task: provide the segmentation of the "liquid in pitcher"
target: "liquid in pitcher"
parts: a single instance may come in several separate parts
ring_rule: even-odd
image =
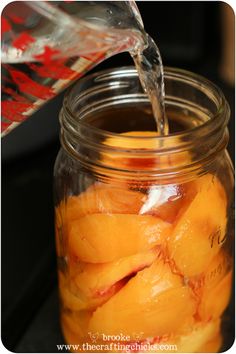
[[[12,2],[4,8],[2,16],[2,84],[2,131],[4,136],[30,116],[44,104],[55,96],[97,64],[113,55],[126,51],[130,52],[137,66],[144,89],[148,94],[152,103],[154,115],[157,124],[157,128],[160,133],[168,133],[168,124],[165,118],[164,105],[164,87],[162,62],[159,51],[152,39],[145,33],[140,16],[134,2],[85,2],[75,1],[70,2],[62,1],[57,3],[35,1],[37,2]]]

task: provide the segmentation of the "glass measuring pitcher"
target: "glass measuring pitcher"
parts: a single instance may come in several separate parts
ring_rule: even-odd
[[[136,46],[143,27],[141,17],[134,1],[101,1],[97,2],[87,1],[15,1],[7,5],[2,12],[2,115],[1,123],[2,129],[2,137],[22,122],[45,103],[56,95],[66,87],[100,62],[117,53],[130,50]]]

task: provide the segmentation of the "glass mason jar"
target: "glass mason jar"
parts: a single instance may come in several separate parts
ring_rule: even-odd
[[[227,337],[230,320],[230,305],[233,264],[233,230],[232,226],[233,170],[226,148],[228,140],[227,122],[230,114],[228,105],[221,91],[209,81],[190,72],[169,68],[165,69],[166,110],[170,125],[171,134],[167,136],[158,136],[148,100],[140,85],[136,71],[131,67],[105,71],[88,76],[76,84],[67,94],[60,114],[62,147],[58,155],[55,166],[55,194],[56,240],[61,308],[61,323],[66,343],[80,346],[71,350],[83,352],[218,352],[230,346],[233,339]]]

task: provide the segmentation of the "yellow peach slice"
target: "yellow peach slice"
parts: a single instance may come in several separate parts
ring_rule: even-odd
[[[76,291],[74,287],[70,288],[64,288],[60,290],[61,297],[64,305],[65,307],[75,311],[82,310],[93,310],[100,306],[111,298],[117,292],[125,285],[125,281],[121,280],[115,284],[110,287],[110,288],[103,292],[98,294],[96,293],[86,297],[82,292]]]
[[[230,299],[231,294],[232,280],[232,271],[230,271],[218,284],[211,288],[204,289],[198,311],[201,319],[204,320],[215,319],[221,316],[228,304]]]
[[[162,336],[165,338],[148,338],[145,340],[140,342],[126,343],[130,348],[129,352],[133,352],[131,348],[147,348],[147,350],[141,350],[141,352],[148,353],[192,353],[199,352],[203,353],[212,352],[213,354],[215,348],[219,348],[221,343],[222,339],[220,332],[220,320],[215,320],[217,321],[212,321],[206,324],[201,324],[197,325],[188,333],[179,337],[173,335],[169,336]]]
[[[168,241],[168,246],[170,257],[173,258],[177,267],[185,276],[190,277],[202,273],[219,250],[225,238],[226,226],[227,221],[226,212],[227,203],[225,194],[222,186],[218,179],[209,174],[207,174],[196,181],[198,187],[198,191],[195,197],[186,210],[179,219]]]
[[[142,333],[141,339],[154,336],[160,336],[169,333],[181,331],[181,326],[187,322],[191,323],[193,314],[195,310],[195,302],[192,296],[190,289],[182,284],[182,279],[178,276],[173,274],[168,265],[157,259],[150,267],[139,272],[114,296],[94,312],[89,325],[89,329],[93,332],[116,335],[120,333],[131,336],[135,333]]]
[[[62,272],[58,272],[59,290],[59,296],[62,303],[63,308],[66,308],[74,311],[78,311],[86,307],[86,306],[85,302],[81,299],[81,297],[76,296],[69,290],[68,285],[68,281],[66,277]]]
[[[163,244],[171,230],[171,225],[156,217],[141,215],[117,214],[92,214],[83,217],[71,223],[69,233],[69,252],[83,262],[100,263],[111,262],[120,258],[132,255],[152,248],[157,245]]]
[[[72,315],[68,314],[63,314],[61,317],[61,323],[63,335],[67,344],[71,345],[70,352],[81,353],[107,353],[116,352],[116,350],[112,350],[118,343],[113,342],[109,341],[102,341],[102,334],[89,332],[87,330],[87,324],[90,314],[86,315],[83,314],[83,310],[79,313],[73,314]]]
[[[104,144],[112,147],[120,147],[128,149],[153,149],[158,148],[160,143],[155,139],[149,139],[151,140],[144,139],[140,139],[140,137],[149,138],[149,137],[153,138],[158,137],[159,133],[152,131],[128,131],[130,132],[125,132],[115,135],[117,136],[107,138],[104,142]],[[133,137],[130,139],[125,139],[125,137]],[[134,138],[136,137],[137,139]]]
[[[80,312],[68,313],[62,313],[61,318],[61,323],[63,335],[67,344],[72,345],[69,352],[80,352],[84,353],[91,352],[89,349],[93,342],[91,339],[91,335],[88,331],[88,324],[91,317],[91,312],[87,311],[78,311]],[[94,350],[91,351],[94,352]]]
[[[60,298],[62,302],[62,305],[63,307],[74,311],[78,311],[86,308],[86,302],[84,301],[79,297],[74,295],[68,288],[69,287],[62,286],[59,289],[60,294]]]
[[[212,288],[217,285],[220,281],[232,267],[232,261],[229,256],[224,250],[220,250],[220,251],[213,259],[207,268],[204,274],[204,288],[207,292],[207,290]]]
[[[63,256],[65,248],[66,236],[64,231],[65,231],[63,226],[62,203],[57,207],[55,209],[55,239],[57,256]]]
[[[133,156],[129,158],[130,157],[124,157],[124,154],[117,152],[112,151],[112,153],[110,152],[102,153],[101,158],[103,164],[120,168],[125,167],[139,167],[143,169],[148,169],[148,168],[160,165],[167,167],[174,166],[179,166],[185,164],[191,160],[189,152],[184,151],[174,155],[168,154],[161,156],[155,155],[143,158]],[[104,144],[113,147],[122,148],[126,150],[156,150],[160,150],[160,148],[166,148],[182,143],[179,137],[172,138],[171,140],[162,141],[154,138],[158,138],[158,133],[153,131],[128,131],[112,137],[108,138],[104,141]]]
[[[217,335],[220,335],[220,320],[215,320],[217,321],[211,321],[208,323],[203,325],[199,325],[197,326],[188,334],[181,336],[179,340],[176,344],[177,348],[177,352],[182,353],[192,353],[199,352],[199,349],[203,346],[210,340]]]
[[[96,264],[84,263],[80,264],[80,271],[74,277],[74,282],[77,288],[85,295],[90,297],[99,296],[103,294],[114,284],[126,277],[139,271],[146,267],[151,265],[157,257],[158,257],[159,253],[158,249],[153,249],[146,252],[141,253],[122,258],[119,259],[113,262]]]
[[[197,352],[200,353],[216,353],[221,352],[220,349],[222,345],[223,341],[222,335],[219,333],[215,336],[200,348],[199,348]]]
[[[74,311],[86,310],[87,309],[92,310],[100,306],[104,303],[119,290],[125,283],[123,280],[119,281],[106,290],[99,294],[93,293],[95,294],[88,294],[91,296],[87,296],[80,291],[74,286],[73,281],[72,283],[68,277],[67,282],[64,276],[60,276],[59,287],[59,294],[61,302],[63,308],[68,309]]]
[[[232,268],[232,260],[228,254],[226,253],[224,249],[221,249],[214,257],[206,269],[204,273],[203,273],[198,277],[190,279],[189,283],[195,293],[198,297],[200,303],[202,295],[208,291],[208,289],[211,289],[217,285],[222,279]]]
[[[78,337],[77,333],[73,331],[73,332],[68,329],[65,322],[65,325],[64,323],[61,319],[61,326],[63,335],[65,342],[65,343],[73,345],[79,345],[79,347],[82,343]],[[74,347],[70,348],[70,352],[76,353],[79,350],[75,347],[76,348],[72,348]]]
[[[62,256],[61,245],[61,229],[58,229],[55,225],[55,240],[56,252],[57,256]]]
[[[59,206],[55,207],[55,225],[58,229],[62,228],[63,223],[62,218],[62,210],[61,205],[62,207],[62,201],[61,204]]]
[[[171,338],[170,340],[166,342],[167,341],[163,342],[158,340],[157,342],[152,340],[150,340],[148,339],[140,343],[136,343],[140,346],[138,348],[142,349],[137,353],[152,353],[156,354],[159,353],[163,354],[163,353],[167,354],[172,353],[180,353],[177,351],[177,347],[174,340]],[[131,349],[132,347],[132,346],[133,342],[131,345]],[[137,352],[135,350],[133,352]],[[134,345],[134,350],[135,348],[135,346]]]
[[[86,338],[89,336],[88,331],[88,327],[92,314],[90,311],[78,311],[80,312],[62,313],[62,320],[63,326],[69,330],[70,332],[74,332],[77,335],[78,339],[82,338]]]
[[[179,337],[173,336],[170,337],[167,342],[163,342],[162,340],[157,342],[160,348],[166,345],[166,350],[158,350],[158,353],[174,352],[177,353],[190,353],[201,352],[201,348],[207,348],[208,343],[214,338],[214,340],[221,338],[220,331],[220,320],[215,320],[217,321],[212,321],[206,324],[199,324],[193,327],[191,331]],[[208,351],[202,351],[202,353],[206,353]],[[150,352],[156,352],[154,349]],[[156,344],[155,340],[153,344]]]
[[[155,185],[151,186],[147,192],[147,198],[140,211],[140,214],[159,216],[163,220],[168,222],[173,223],[180,214],[190,203],[196,195],[196,188],[194,183],[188,182],[190,183],[180,184]]]
[[[66,204],[66,219],[68,223],[79,218],[88,214],[99,213],[114,214],[112,213],[127,214],[125,213],[134,214],[138,214],[142,206],[146,199],[146,196],[142,193],[130,190],[126,188],[119,188],[112,185],[107,184],[103,183],[98,183],[89,187],[86,191],[82,193],[78,196],[74,196],[68,197]]]

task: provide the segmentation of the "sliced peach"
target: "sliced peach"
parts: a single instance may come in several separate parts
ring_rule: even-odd
[[[85,310],[93,310],[100,306],[111,298],[117,292],[125,285],[125,281],[122,280],[112,285],[109,289],[105,290],[101,293],[89,294],[91,295],[87,296],[77,290],[74,286],[70,287],[60,288],[60,294],[64,308],[70,309],[74,311]]]
[[[74,311],[78,311],[87,307],[85,301],[83,301],[81,297],[75,296],[70,290],[68,286],[68,282],[65,276],[60,272],[58,273],[59,275],[58,279],[59,281],[59,291],[60,299],[62,303],[63,308],[66,308]]]
[[[216,335],[210,340],[200,348],[199,348],[197,352],[200,353],[216,353],[221,352],[220,349],[222,345],[223,341],[222,335],[219,333]]]
[[[168,222],[173,223],[178,215],[188,206],[193,199],[196,194],[196,189],[194,184],[189,182],[184,184],[159,185],[150,187],[147,193],[147,198],[140,211],[140,214],[151,215],[157,216],[164,220]]]
[[[130,132],[125,132],[118,134],[115,136],[107,138],[104,142],[104,144],[113,147],[120,147],[128,149],[153,149],[158,148],[160,143],[155,139],[148,139],[150,140],[145,139],[145,138],[152,138],[158,137],[159,133],[152,131],[128,131]],[[144,139],[143,139],[139,139],[143,137],[144,137]],[[128,139],[125,138],[127,137]]]
[[[59,292],[60,290],[60,298],[62,302],[63,307],[64,307],[71,310],[78,311],[82,309],[86,308],[86,302],[81,299],[80,297],[76,296],[66,287],[60,287]]]
[[[232,267],[232,261],[229,256],[224,250],[220,250],[217,254],[213,259],[207,268],[204,274],[204,288],[207,292],[207,290],[212,288],[217,285],[220,281]]]
[[[179,340],[176,343],[177,347],[177,351],[180,353],[192,353],[199,352],[199,348],[200,348],[205,345],[208,341],[212,339],[212,337],[218,335],[220,331],[220,320],[215,320],[217,321],[211,321],[205,324],[200,324],[195,326],[191,332],[185,335],[181,336]]]
[[[186,210],[179,219],[168,241],[168,246],[170,257],[174,259],[176,265],[183,274],[188,277],[194,276],[202,273],[219,250],[225,238],[226,226],[227,222],[226,211],[227,203],[225,194],[222,186],[218,179],[208,174],[196,180],[198,190],[197,194]]]
[[[192,322],[192,316],[195,310],[195,302],[192,296],[190,289],[182,284],[182,279],[178,276],[173,274],[168,265],[159,260],[153,263],[150,267],[139,272],[115,295],[107,302],[95,311],[90,321],[89,328],[92,332],[96,332],[115,335],[122,333],[132,337],[134,333],[142,333],[141,339],[153,336],[160,336],[169,333],[181,331],[181,326]]]
[[[127,214],[125,213],[134,214],[138,214],[142,206],[146,199],[146,196],[142,193],[130,190],[126,188],[119,188],[112,185],[107,184],[103,183],[96,183],[88,188],[85,192],[82,193],[78,196],[74,196],[68,197],[66,204],[66,219],[68,223],[79,218],[80,217],[88,214],[99,213],[113,214],[114,213]]]
[[[88,327],[92,314],[90,311],[80,311],[78,312],[62,313],[62,318],[63,326],[69,330],[69,331],[73,332],[77,335],[78,339],[83,338],[88,338],[89,334],[88,333]]]
[[[163,354],[163,353],[167,354],[172,353],[180,353],[177,351],[177,347],[173,338],[174,337],[170,337],[170,339],[166,341],[162,342],[162,340],[159,340],[159,336],[156,342],[156,340],[151,338],[144,341],[140,343],[138,343],[141,349],[144,348],[142,351],[138,351],[138,353],[152,353],[156,354],[159,353]],[[135,351],[131,351],[129,352],[137,353],[137,351],[133,350]]]
[[[91,296],[87,296],[75,287],[74,283],[70,281],[70,279],[65,280],[65,276],[60,276],[59,287],[59,293],[63,308],[68,309],[74,311],[86,310],[87,309],[92,310],[106,302],[109,298],[115,294],[126,282],[122,280],[112,285],[112,286],[102,293],[98,294],[94,293],[95,294],[88,294]]]
[[[64,201],[60,201],[62,202],[55,208],[55,232],[56,246],[57,256],[64,257],[65,257],[67,250],[67,244],[68,240],[67,235],[68,235],[67,228],[65,213],[65,205]]]
[[[132,167],[145,169],[149,169],[151,167],[155,167],[161,166],[165,167],[176,166],[180,166],[191,160],[189,152],[184,151],[174,155],[168,154],[161,156],[153,154],[153,156],[142,157],[142,158],[133,156],[129,158],[125,156],[121,153],[112,151],[110,152],[102,153],[101,158],[103,164],[108,164],[109,166],[113,166],[117,168]],[[167,148],[174,145],[173,141],[175,138],[175,145],[182,143],[179,137],[172,138],[171,140],[161,141],[158,138],[158,133],[153,131],[128,131],[115,136],[108,138],[104,141],[104,144],[113,147],[121,148],[132,151],[139,150],[154,150],[158,151],[161,148]]]
[[[82,217],[71,223],[69,234],[69,250],[71,254],[75,256],[80,260],[84,262],[99,263],[111,262],[118,259],[150,249],[157,245],[163,244],[171,231],[171,225],[158,218],[152,216],[121,214],[93,214]]]
[[[67,344],[74,345],[70,349],[71,352],[81,352],[85,353],[90,351],[88,350],[90,345],[92,345],[92,341],[89,333],[88,332],[88,324],[91,317],[91,312],[87,311],[78,311],[80,312],[68,313],[63,312],[61,316],[61,323],[63,335]],[[84,347],[85,344],[88,347]]]
[[[81,311],[80,313],[70,314],[63,314],[61,317],[61,322],[63,334],[65,339],[66,343],[72,345],[70,349],[71,352],[88,353],[111,353],[111,349],[115,348],[115,342],[111,343],[111,341],[102,341],[102,333],[96,333],[88,332],[88,324],[87,324],[90,314],[86,315]],[[112,352],[116,352],[114,349]]]
[[[65,241],[64,238],[63,219],[62,214],[61,205],[55,208],[55,239],[57,256],[63,256],[64,245]]]
[[[211,288],[204,289],[202,296],[200,305],[198,311],[201,319],[204,320],[215,319],[220,317],[226,308],[229,303],[230,298],[231,294],[232,282],[232,271],[230,271],[218,284]]]
[[[74,278],[74,282],[77,288],[84,294],[89,297],[101,296],[103,294],[113,285],[122,279],[133,274],[146,267],[151,265],[157,257],[158,257],[159,253],[157,249],[153,249],[142,253],[137,254],[122,258],[113,262],[97,264],[83,263],[81,264],[79,273],[76,274]]]
[[[206,269],[204,273],[203,273],[198,277],[194,278],[191,278],[189,283],[194,290],[199,299],[199,301],[201,300],[201,296],[209,290],[207,289],[211,289],[217,285],[222,279],[232,268],[232,259],[230,259],[229,255],[226,253],[224,249],[221,249],[213,258],[212,260]]]
[[[62,228],[63,223],[62,218],[62,201],[61,204],[59,206],[55,207],[55,225],[58,229]]]
[[[61,230],[59,229],[55,226],[55,238],[56,252],[57,256],[62,256],[61,247]]]
[[[63,336],[67,344],[75,345],[79,345],[79,347],[82,343],[76,332],[74,330],[73,332],[67,328],[66,323],[64,325],[64,321],[62,320],[61,319],[61,324]],[[77,351],[78,353],[78,349],[72,347],[71,349],[70,347],[70,352],[76,353]]]

